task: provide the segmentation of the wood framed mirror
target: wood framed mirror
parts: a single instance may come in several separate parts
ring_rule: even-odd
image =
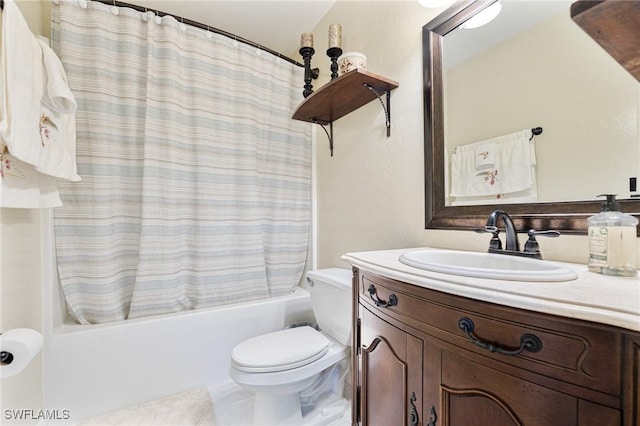
[[[466,21],[498,0],[459,0],[436,18],[423,27],[424,135],[425,161],[425,193],[426,229],[470,229],[481,228],[492,211],[498,209],[504,210],[511,216],[519,231],[552,229],[571,234],[587,234],[587,217],[599,212],[602,201],[593,196],[593,201],[563,201],[539,202],[522,204],[450,205],[446,204],[445,161],[449,161],[445,154],[445,116],[443,56],[444,52],[444,38]],[[618,200],[622,211],[640,217],[640,200],[629,197]],[[577,3],[576,10],[583,11],[600,2],[582,0]],[[593,173],[606,173],[606,170],[594,168]],[[567,16],[571,13],[567,8]]]

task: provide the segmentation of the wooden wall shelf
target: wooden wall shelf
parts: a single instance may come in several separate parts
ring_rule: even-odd
[[[332,123],[342,117],[376,99],[380,99],[385,110],[387,133],[389,137],[390,125],[390,100],[389,95],[392,90],[399,86],[397,82],[367,71],[356,69],[332,80],[311,94],[299,105],[292,118],[296,120],[304,121],[322,125],[323,129],[326,124],[331,125],[331,133],[326,131],[330,142],[331,155],[333,153],[333,140]],[[386,107],[381,98],[382,94],[386,94]]]
[[[356,69],[332,80],[314,92],[301,103],[293,115],[293,119],[315,123],[328,124],[344,116],[377,98],[376,94],[363,85],[367,84],[390,91],[398,87],[398,83],[394,81],[367,71]]]

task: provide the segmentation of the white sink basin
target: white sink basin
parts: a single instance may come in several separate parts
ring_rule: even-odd
[[[548,261],[531,258],[527,258],[509,255],[445,250],[415,250],[404,253],[399,257],[399,261],[406,265],[425,270],[453,275],[502,280],[548,282],[569,281],[577,278],[577,273],[571,268]]]

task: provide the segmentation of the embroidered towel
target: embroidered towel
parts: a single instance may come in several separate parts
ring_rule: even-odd
[[[74,182],[80,181],[81,177],[77,174],[76,155],[76,128],[75,121],[76,101],[67,84],[67,78],[63,67],[58,57],[45,42],[39,40],[42,51],[43,73],[43,95],[41,107],[40,126],[40,136],[42,144],[39,160],[35,170],[48,175],[65,179]]]
[[[489,142],[487,143],[482,143],[477,146],[473,149],[474,155],[475,170],[483,170],[490,169],[495,167],[495,158],[496,142]]]
[[[30,31],[23,17],[13,0],[5,0],[2,16],[2,35],[0,57],[0,207],[11,208],[48,208],[62,205],[58,192],[55,178],[38,172],[35,167],[40,163],[44,143],[41,138],[42,125],[41,112],[43,96],[43,54],[40,44]]]
[[[48,208],[61,206],[62,204],[54,177],[48,176],[37,172],[34,167],[17,159],[10,154],[5,150],[1,156],[0,207],[7,208]]]
[[[508,194],[503,194],[487,196],[456,197],[449,203],[453,206],[474,205],[501,204],[511,204],[535,202],[538,201],[537,186],[534,180],[534,185],[529,189]]]
[[[515,133],[468,145],[456,150],[451,159],[451,197],[474,197],[493,196],[500,199],[503,195],[529,190],[535,186],[535,152],[533,148],[533,140],[529,141],[530,130],[525,130]],[[477,170],[476,159],[476,148],[486,147],[489,143],[495,145],[493,167]]]
[[[14,157],[24,162],[36,166],[40,160],[41,145],[39,128],[41,99],[43,94],[42,87],[42,52],[38,42],[29,29],[20,11],[13,0],[5,0],[2,16],[2,42],[0,52],[0,107],[0,136]]]

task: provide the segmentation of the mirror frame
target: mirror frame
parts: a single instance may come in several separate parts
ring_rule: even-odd
[[[443,38],[465,21],[498,0],[459,0],[423,27],[422,34],[423,59],[425,188],[426,229],[470,230],[483,227],[489,214],[496,209],[504,210],[511,216],[518,231],[554,229],[567,234],[587,234],[587,218],[600,212],[602,201],[550,202],[527,204],[513,204],[458,206],[445,206],[444,114],[443,83]],[[618,200],[622,211],[638,217],[640,210],[640,200],[628,200]],[[582,0],[576,3],[594,3],[587,0]],[[640,236],[640,224],[637,231]]]

